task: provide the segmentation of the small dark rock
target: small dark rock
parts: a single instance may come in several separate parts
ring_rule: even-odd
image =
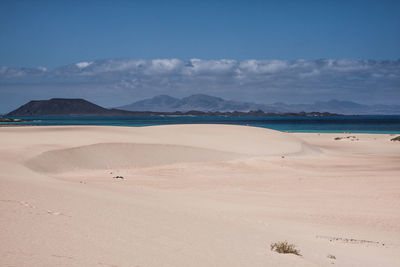
[[[331,259],[335,259],[337,258],[333,255],[330,254],[326,256]]]

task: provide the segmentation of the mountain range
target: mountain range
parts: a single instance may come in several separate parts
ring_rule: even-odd
[[[305,115],[321,115],[326,116],[336,114],[352,115],[381,114],[400,114],[400,105],[374,105],[372,106],[359,104],[354,102],[333,100],[322,102],[316,102],[312,104],[287,104],[283,103],[265,104],[227,100],[217,97],[201,94],[197,94],[179,99],[166,95],[161,95],[135,102],[131,104],[115,108],[108,109],[95,104],[83,99],[77,99],[55,98],[48,100],[34,100],[27,103],[6,115],[11,116],[54,116],[58,115],[67,116],[134,116],[161,115],[233,115],[253,115],[257,116],[268,115]]]
[[[211,96],[203,94],[197,94],[179,99],[166,95],[159,95],[152,98],[141,100],[128,105],[117,107],[117,109],[129,111],[142,111],[165,112],[173,112],[178,111],[185,112],[193,110],[207,112],[228,112],[239,111],[246,112],[258,110],[265,112],[278,113],[318,112],[325,112],[345,114],[350,115],[354,114],[361,115],[372,114],[376,115],[391,114],[400,114],[400,105],[365,105],[349,101],[341,101],[337,100],[323,101],[316,102],[312,104],[287,104],[283,103],[261,104],[250,102],[245,102],[228,100],[218,97]]]
[[[183,112],[179,111],[169,112],[139,111],[131,111],[116,109],[108,109],[97,105],[83,99],[54,98],[47,100],[34,100],[27,103],[7,114],[7,118],[0,117],[0,122],[19,122],[25,120],[10,118],[11,117],[51,116],[154,116],[175,115],[184,116],[188,115],[193,116],[330,116],[341,115],[323,112],[313,112],[307,113],[303,112],[295,113],[266,113],[260,110],[258,110],[247,112],[236,111],[232,112],[208,111],[202,111],[192,110]]]

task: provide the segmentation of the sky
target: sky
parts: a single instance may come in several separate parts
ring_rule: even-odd
[[[348,100],[364,103],[400,104],[400,1],[356,1],[352,0],[288,1],[120,1],[35,1],[1,0],[0,5],[0,113],[9,111],[31,99],[44,99],[54,97],[82,97],[105,106],[118,106],[158,94],[167,94],[179,97],[201,92],[230,99],[269,103],[275,102],[302,103],[331,99]]]

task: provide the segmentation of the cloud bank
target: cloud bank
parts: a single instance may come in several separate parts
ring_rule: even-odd
[[[82,97],[106,106],[117,106],[159,94],[167,94],[180,97],[196,93],[204,93],[235,100],[243,100],[264,103],[282,102],[293,103],[311,103],[315,101],[332,99],[347,100],[368,104],[400,104],[400,60],[391,61],[341,59],[297,60],[233,60],[229,59],[213,60],[192,59],[188,60],[172,59],[107,59],[101,60],[79,62],[50,70],[43,67],[33,68],[20,68],[0,67],[0,112],[6,112],[30,99],[58,97]]]

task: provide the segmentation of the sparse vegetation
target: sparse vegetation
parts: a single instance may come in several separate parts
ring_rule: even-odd
[[[335,140],[350,139],[351,141],[358,140],[360,139],[356,138],[356,136],[348,136],[346,137],[335,137],[334,140]]]
[[[270,246],[271,250],[279,253],[290,254],[288,253],[293,254],[300,256],[301,256],[300,251],[297,249],[296,248],[294,244],[290,244],[286,241],[282,242],[280,242],[272,243]]]
[[[398,136],[396,137],[391,139],[391,141],[400,141],[400,136]]]

